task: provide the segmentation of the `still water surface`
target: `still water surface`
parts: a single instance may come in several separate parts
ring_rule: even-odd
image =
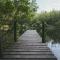
[[[60,44],[59,43],[53,44],[50,42],[49,41],[48,46],[57,58],[57,60],[60,60]]]

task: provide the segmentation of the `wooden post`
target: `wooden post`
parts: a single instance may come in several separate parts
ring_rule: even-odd
[[[42,43],[45,43],[45,30],[44,21],[42,21]]]
[[[1,43],[1,39],[0,41],[0,58],[2,58],[2,50]]]
[[[14,40],[16,43],[17,39],[16,29],[16,25],[17,21],[15,20],[14,20]]]

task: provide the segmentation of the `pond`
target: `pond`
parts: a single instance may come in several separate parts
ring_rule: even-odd
[[[58,43],[53,44],[50,42],[49,41],[48,46],[57,58],[57,60],[60,60],[60,44]]]

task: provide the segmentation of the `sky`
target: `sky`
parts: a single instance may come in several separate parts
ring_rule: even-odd
[[[40,12],[46,11],[50,12],[48,11],[55,10],[60,10],[60,0],[36,0],[37,4],[39,8],[37,10],[38,14]]]

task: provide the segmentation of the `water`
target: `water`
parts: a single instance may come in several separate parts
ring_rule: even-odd
[[[57,57],[57,60],[60,60],[60,44],[59,43],[53,44],[50,42],[49,41],[48,46],[56,57]]]

